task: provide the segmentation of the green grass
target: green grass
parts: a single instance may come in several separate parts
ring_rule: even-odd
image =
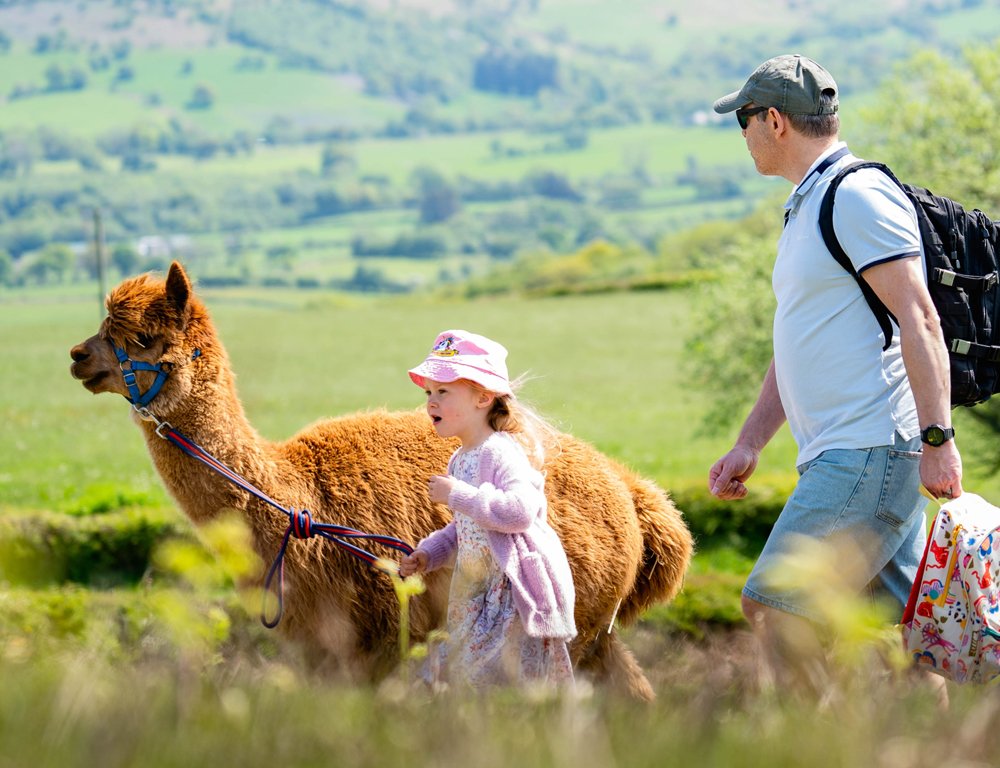
[[[127,127],[151,123],[162,126],[163,122],[137,99],[130,97],[125,98],[99,89],[89,89],[77,92],[51,95],[46,94],[24,99],[4,102],[4,108],[0,112],[0,130],[15,129],[32,131],[43,126],[56,132],[91,138]],[[7,64],[0,58],[0,63]]]
[[[792,27],[798,18],[795,8],[783,7],[781,14],[775,16],[773,7],[764,0],[754,0],[737,4],[719,3],[680,6],[655,0],[640,0],[629,4],[628,13],[623,13],[620,7],[606,3],[575,0],[549,0],[539,5],[538,12],[526,17],[523,23],[528,29],[539,31],[564,30],[573,40],[595,46],[611,46],[628,50],[631,46],[647,48],[656,61],[670,62],[698,36],[719,34],[718,13],[725,13],[727,24],[736,25],[748,36]],[[675,16],[678,22],[673,25],[667,23],[668,16]],[[621,45],[624,40],[629,42],[628,48]]]
[[[339,126],[368,129],[403,116],[406,107],[392,101],[364,96],[351,81],[326,74],[280,67],[275,57],[227,44],[198,49],[170,48],[133,51],[125,61],[115,61],[107,71],[93,72],[88,67],[85,53],[62,52],[43,56],[35,55],[20,47],[0,59],[0,94],[7,94],[15,85],[45,86],[45,69],[54,64],[66,69],[75,67],[87,72],[88,87],[77,93],[44,94],[7,103],[0,115],[0,128],[34,129],[43,126],[91,139],[112,130],[123,130],[147,123],[164,126],[172,117],[214,135],[227,135],[242,129],[258,136],[275,116],[288,116],[297,127]],[[211,109],[190,109],[187,105],[195,88],[202,83],[210,88],[216,99]],[[248,55],[264,61],[263,69],[239,69],[240,60]],[[135,77],[115,84],[114,77],[121,66],[130,67]],[[66,122],[66,115],[73,115],[72,122]]]
[[[467,328],[498,338],[509,347],[511,374],[530,373],[523,395],[564,428],[668,487],[702,483],[712,462],[727,449],[734,434],[708,437],[699,433],[700,419],[713,404],[688,383],[681,347],[702,309],[693,305],[693,295],[680,291],[532,299],[504,298],[480,302],[347,298],[321,292],[272,291],[206,292],[205,296],[238,377],[239,392],[251,421],[267,439],[283,440],[316,419],[367,408],[420,408],[421,395],[404,374],[443,328]],[[113,395],[90,396],[68,373],[70,347],[95,332],[100,315],[94,287],[0,294],[0,354],[7,362],[0,376],[0,410],[7,438],[0,442],[0,507],[59,509],[92,485],[112,484],[165,499],[135,427],[129,422],[127,402]],[[761,482],[793,476],[794,445],[784,429],[766,450],[758,472]],[[973,487],[989,497],[1000,481],[977,475],[977,456],[964,457]],[[755,391],[759,382],[749,380],[745,385]]]
[[[240,394],[252,422],[268,439],[282,440],[316,419],[367,408],[418,408],[422,397],[404,372],[421,357],[439,330],[460,326],[500,338],[509,348],[512,373],[530,372],[533,377],[523,394],[563,427],[667,486],[702,476],[731,439],[697,436],[698,414],[712,406],[687,385],[680,357],[682,340],[692,312],[691,299],[682,293],[621,294],[567,298],[443,303],[419,299],[326,301],[321,293],[208,294],[207,301],[238,376]],[[0,504],[13,507],[58,509],[93,484],[115,483],[138,492],[162,494],[124,400],[112,395],[92,396],[68,375],[69,348],[96,331],[99,313],[96,301],[77,290],[64,300],[4,301],[0,306],[0,354],[10,362],[1,374],[0,407],[8,438],[0,443]],[[788,436],[781,434],[761,472],[788,473],[793,457]]]
[[[163,100],[159,111],[178,116],[210,133],[230,132],[235,129],[259,132],[276,115],[287,115],[300,127],[329,126],[333,124],[352,127],[373,127],[404,114],[404,106],[387,101],[366,97],[345,79],[317,72],[281,68],[275,58],[232,45],[221,45],[195,52],[180,50],[143,51],[135,53],[130,60],[136,77],[121,90],[141,95],[155,93]],[[193,110],[186,107],[193,90],[199,84],[206,84],[217,96],[211,109]],[[241,70],[238,66],[240,59],[249,56],[260,58],[265,63],[261,70]],[[190,60],[190,71],[182,74],[181,67]]]
[[[783,766],[904,765],[925,768],[952,761],[964,765],[989,765],[999,744],[995,729],[983,723],[998,716],[995,697],[968,690],[958,693],[950,712],[937,713],[928,694],[905,683],[851,679],[846,694],[827,706],[752,694],[753,679],[743,671],[738,656],[748,645],[731,641],[708,648],[667,647],[659,702],[643,707],[600,694],[564,699],[502,691],[471,697],[455,693],[434,697],[396,681],[377,690],[318,682],[295,674],[284,665],[244,668],[231,675],[223,667],[204,671],[188,663],[114,667],[79,655],[53,660],[24,659],[3,664],[5,696],[0,697],[0,733],[10,765],[69,768],[99,764],[111,768],[177,766],[337,766],[363,768],[388,765],[581,768],[675,765],[706,766]],[[969,735],[943,745],[941,731]]]
[[[552,135],[527,134],[517,131],[476,133],[406,139],[367,139],[341,145],[354,158],[360,176],[386,177],[393,185],[406,185],[414,169],[430,166],[450,177],[464,176],[495,181],[516,180],[537,169],[552,170],[575,180],[625,174],[634,165],[643,166],[652,177],[672,177],[685,170],[691,158],[704,167],[735,167],[747,172],[752,171],[740,132],[648,123],[640,125],[591,131],[588,146],[580,151],[541,151],[555,139]],[[320,169],[321,145],[270,146],[258,145],[251,157],[219,157],[203,160],[177,156],[157,158],[158,172],[203,179],[264,177],[308,171],[315,173]],[[524,156],[497,156],[491,148],[494,141],[523,150]]]
[[[383,175],[397,183],[405,180],[415,168],[425,164],[448,174],[462,173],[470,177],[497,180],[515,180],[536,169],[544,169],[566,174],[570,179],[592,178],[607,174],[623,174],[634,163],[642,164],[652,176],[675,175],[685,169],[689,157],[712,158],[711,165],[746,164],[746,149],[738,133],[654,124],[590,131],[588,145],[584,151],[565,151],[542,153],[541,148],[554,137],[507,132],[498,134],[473,134],[425,138],[416,142],[399,140],[371,140],[359,142],[354,149],[359,166],[372,175]],[[490,147],[494,141],[524,150],[525,154],[519,157],[496,157]]]

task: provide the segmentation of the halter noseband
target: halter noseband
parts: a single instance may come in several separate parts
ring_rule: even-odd
[[[170,373],[170,366],[165,370],[163,361],[153,364],[130,359],[123,347],[114,346],[113,348],[121,369],[125,383],[129,393],[126,399],[137,407],[145,407],[156,397]],[[153,383],[145,393],[140,393],[135,375],[135,371],[148,371],[157,373]],[[201,354],[200,349],[195,349],[190,360],[196,360]]]

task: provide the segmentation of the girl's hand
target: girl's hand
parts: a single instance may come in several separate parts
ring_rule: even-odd
[[[399,572],[400,576],[404,578],[417,573],[423,573],[426,569],[429,557],[427,552],[423,550],[417,549],[412,554],[404,556],[400,564]]]
[[[429,496],[432,501],[440,503],[447,504],[450,493],[456,482],[453,477],[436,475],[430,478],[429,483]]]

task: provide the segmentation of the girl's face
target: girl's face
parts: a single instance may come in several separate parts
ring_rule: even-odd
[[[426,409],[433,423],[435,430],[440,437],[458,437],[464,446],[475,446],[489,435],[492,431],[487,422],[488,413],[494,396],[462,380],[444,383],[425,379]]]

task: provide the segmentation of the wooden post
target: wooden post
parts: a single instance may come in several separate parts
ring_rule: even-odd
[[[93,212],[94,226],[94,246],[98,280],[99,296],[98,295],[100,317],[103,321],[104,313],[104,301],[106,294],[106,273],[104,247],[103,229],[100,209],[95,208]]]

